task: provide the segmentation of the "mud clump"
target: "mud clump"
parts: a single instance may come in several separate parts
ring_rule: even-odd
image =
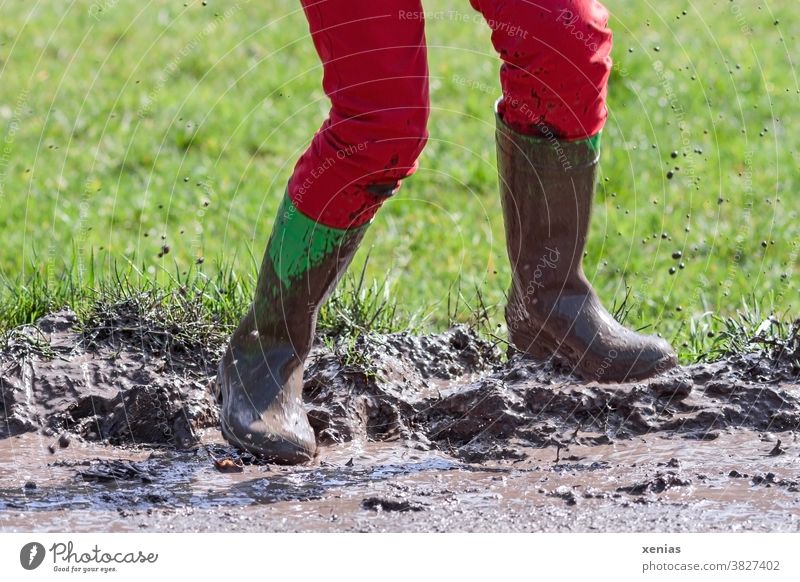
[[[573,489],[566,486],[560,486],[555,490],[547,494],[548,496],[563,499],[568,506],[572,506],[577,505],[577,497]]]
[[[443,390],[501,366],[501,352],[496,346],[482,339],[473,331],[464,326],[456,326],[441,334],[422,336],[400,333],[382,335],[372,334],[360,336],[353,345],[340,345],[329,351],[318,346],[308,358],[304,379],[304,396],[309,408],[309,418],[321,443],[334,443],[365,437],[375,440],[406,440],[424,448],[429,447],[428,427],[423,425],[420,413],[440,397]]]
[[[146,483],[153,483],[154,477],[145,467],[138,463],[122,460],[100,460],[90,464],[89,468],[81,470],[77,473],[86,481],[96,481],[100,482],[111,481],[115,482],[122,481],[140,481]]]
[[[416,344],[411,359],[402,350],[380,349],[369,355],[370,370],[345,364],[337,353],[319,353],[311,359],[306,375],[306,394],[314,427],[323,442],[345,441],[362,436],[377,440],[404,440],[415,448],[440,448],[470,463],[492,459],[524,459],[524,447],[566,447],[570,444],[597,445],[657,432],[693,439],[709,440],[718,437],[718,431],[737,426],[766,431],[794,430],[800,426],[800,389],[790,366],[779,363],[767,366],[759,354],[744,355],[712,363],[679,368],[648,381],[618,385],[579,381],[548,363],[535,363],[518,355],[502,362],[492,347],[463,328],[455,328]],[[471,338],[456,345],[470,345],[472,354],[466,363],[458,358],[458,350],[442,349],[454,345],[455,336]],[[391,335],[380,338],[364,338],[365,344],[398,345]],[[434,369],[416,364],[442,357],[445,363]]]
[[[686,487],[691,485],[691,481],[687,479],[683,479],[673,472],[662,473],[658,472],[652,479],[647,480],[628,486],[618,487],[617,491],[633,495],[644,495],[648,493],[653,493],[658,494],[676,487]]]
[[[311,423],[322,445],[358,440],[392,441],[421,450],[437,449],[471,464],[493,459],[515,462],[525,458],[530,447],[555,447],[558,452],[573,444],[594,446],[652,433],[706,441],[733,427],[776,432],[800,429],[800,390],[795,347],[733,356],[714,362],[677,368],[651,380],[618,385],[579,381],[551,362],[536,363],[518,354],[506,359],[499,348],[466,326],[455,326],[441,333],[415,337],[411,333],[365,334],[353,341],[341,339],[315,345],[306,364],[304,396]],[[110,315],[80,327],[73,313],[61,311],[8,335],[0,345],[0,437],[38,429],[55,437],[66,432],[88,440],[187,447],[199,442],[198,429],[216,426],[218,411],[214,383],[216,363],[224,344],[224,334],[200,333],[202,347],[175,326],[156,328],[151,337],[146,330],[152,324],[135,313],[115,319]],[[645,493],[678,485],[664,476],[643,485]]]
[[[92,329],[79,329],[74,313],[63,311],[46,316],[34,326],[25,327],[8,336],[0,353],[0,392],[2,396],[0,426],[0,437],[40,429],[47,434],[60,435],[59,446],[69,442],[67,432],[89,440],[107,441],[112,444],[128,443],[154,443],[185,447],[197,442],[196,429],[216,424],[216,406],[208,389],[213,364],[210,360],[197,354],[156,351],[153,347],[131,340],[133,336]]]
[[[787,488],[790,492],[800,492],[800,483],[794,480],[788,479],[777,478],[775,474],[771,472],[767,473],[762,475],[758,474],[753,476],[750,481],[752,486],[761,486],[770,487],[775,486]]]
[[[426,508],[422,504],[414,503],[406,499],[393,499],[374,497],[369,497],[362,500],[361,506],[364,509],[376,511],[397,512],[417,512],[422,511]]]

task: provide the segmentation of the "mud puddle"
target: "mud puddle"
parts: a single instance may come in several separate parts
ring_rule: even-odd
[[[111,333],[78,327],[72,314],[63,311],[16,332],[0,345],[0,528],[5,530],[358,531],[795,531],[800,529],[800,387],[796,351],[743,354],[710,364],[684,367],[649,381],[617,386],[576,381],[553,363],[537,364],[515,355],[506,361],[498,348],[462,326],[423,338],[400,334],[361,336],[354,346],[315,347],[307,365],[304,397],[322,449],[309,466],[285,467],[264,464],[225,445],[217,431],[213,371],[222,343],[194,350],[157,347],[118,328]],[[227,460],[233,472],[221,472],[214,461]]]
[[[213,442],[190,451],[130,449],[91,443],[52,456],[39,435],[29,434],[4,440],[0,446],[0,465],[14,468],[0,476],[0,526],[5,530],[74,531],[399,531],[797,531],[800,526],[800,448],[791,435],[760,435],[738,429],[721,434],[714,442],[648,437],[610,445],[528,449],[526,460],[465,463],[436,451],[405,450],[385,443],[345,444],[325,448],[314,465],[291,468],[248,464],[240,474],[219,473],[209,458],[228,449],[223,443]],[[121,461],[135,465],[139,473],[105,479],[85,476],[103,472]],[[777,458],[768,454],[779,437],[788,451]]]

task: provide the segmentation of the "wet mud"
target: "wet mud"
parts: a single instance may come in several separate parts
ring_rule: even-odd
[[[540,363],[503,351],[463,325],[429,336],[365,334],[353,342],[321,342],[313,348],[305,373],[304,399],[321,448],[314,462],[300,467],[276,467],[226,445],[216,429],[217,407],[214,373],[224,337],[199,347],[150,341],[138,321],[106,321],[80,327],[74,314],[60,311],[4,337],[0,346],[0,529],[77,530],[466,531],[791,531],[800,530],[800,376],[798,347],[736,355],[717,361],[678,368],[652,380],[619,385],[579,381],[552,362]]]

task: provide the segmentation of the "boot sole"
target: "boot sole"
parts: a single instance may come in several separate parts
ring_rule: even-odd
[[[238,437],[235,434],[226,423],[221,413],[219,418],[221,431],[224,439],[233,446],[251,453],[268,462],[286,465],[295,465],[305,463],[310,461],[314,458],[313,454],[305,452],[295,444],[282,438],[278,437],[279,445],[274,449],[282,449],[285,447],[285,452],[278,452],[275,450],[268,450]]]

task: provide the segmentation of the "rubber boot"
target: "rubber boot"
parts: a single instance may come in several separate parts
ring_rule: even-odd
[[[320,306],[326,300],[351,261],[369,223],[347,230],[324,226],[302,214],[286,195],[278,212],[263,260],[252,305],[234,333],[218,368],[218,386],[221,398],[220,422],[223,435],[232,444],[276,463],[295,464],[313,459],[317,442],[302,403],[303,365],[312,345]]]
[[[589,224],[599,157],[600,134],[586,140],[569,142],[557,140],[547,129],[542,137],[526,136],[511,130],[498,114],[496,135],[498,162],[508,254],[513,274],[505,315],[508,326],[510,343],[518,350],[540,360],[554,358],[567,365],[572,373],[584,379],[615,382],[645,379],[677,365],[676,354],[664,339],[637,333],[622,326],[605,310],[584,273],[582,262]]]

